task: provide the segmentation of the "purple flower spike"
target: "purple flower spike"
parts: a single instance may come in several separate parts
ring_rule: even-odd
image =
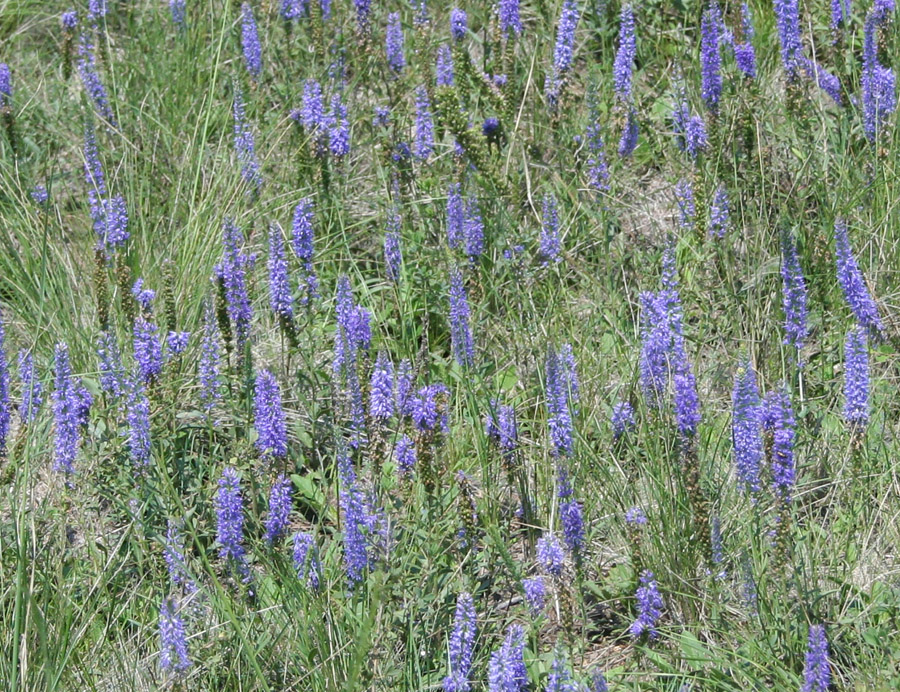
[[[615,57],[613,69],[614,90],[619,102],[629,103],[631,99],[632,85],[632,76],[636,54],[635,22],[632,4],[623,4],[621,10],[619,32],[619,47]]]
[[[785,388],[768,392],[763,402],[761,416],[763,427],[772,437],[772,485],[774,493],[785,502],[790,502],[795,479],[794,451],[795,429],[796,424],[790,398]]]
[[[764,454],[762,436],[760,399],[756,381],[756,374],[749,362],[744,361],[739,368],[735,377],[732,401],[733,405],[732,438],[739,487],[746,492],[756,494],[760,489],[760,468]]]
[[[847,225],[843,220],[837,219],[834,228],[836,249],[837,277],[845,298],[859,325],[863,327],[871,335],[880,335],[884,330],[877,306],[872,298],[866,285],[865,280],[850,246]]]
[[[280,475],[274,482],[270,490],[268,505],[268,514],[265,524],[266,530],[265,537],[267,542],[272,544],[286,533],[291,509],[291,500],[292,482],[284,475]]]
[[[722,23],[720,11],[717,0],[712,0],[703,14],[701,26],[701,70],[702,76],[701,93],[708,110],[715,116],[718,112],[722,89],[720,35]]]
[[[520,17],[520,4],[519,0],[499,0],[497,11],[501,30],[507,36],[514,34],[518,37],[521,33],[523,28]]]
[[[532,617],[538,617],[544,610],[546,598],[546,587],[543,579],[540,575],[536,577],[525,579],[522,584],[526,602]]]
[[[552,533],[548,533],[539,538],[537,542],[536,549],[538,562],[546,573],[555,578],[561,578],[564,566],[564,551],[562,545],[557,537]]]
[[[388,15],[385,46],[386,50],[386,57],[388,65],[393,72],[398,74],[401,73],[406,65],[406,61],[404,53],[404,37],[399,13],[394,12]]]
[[[781,268],[783,301],[783,307],[785,318],[784,329],[785,333],[784,344],[793,346],[799,354],[803,347],[808,334],[807,319],[808,310],[807,305],[807,289],[805,280],[799,260],[796,242],[785,232],[782,237],[782,264]]]
[[[501,647],[491,655],[488,670],[488,692],[525,692],[528,688],[528,679],[524,659],[525,634],[523,628],[519,625],[511,625]]]
[[[222,559],[234,563],[242,574],[248,569],[244,563],[245,550],[243,544],[243,506],[240,488],[240,480],[235,469],[231,467],[226,467],[218,483],[219,488],[216,499],[217,525],[217,539],[219,546],[219,554]]]
[[[656,626],[661,615],[664,603],[658,589],[657,583],[652,572],[646,569],[640,576],[640,585],[636,592],[636,597],[638,609],[638,617],[630,626],[629,631],[633,637],[637,638],[646,633],[650,639],[655,639],[659,636]]]
[[[827,692],[831,686],[831,675],[829,661],[828,643],[824,625],[811,625],[809,629],[808,646],[804,668],[804,682],[800,692]]]
[[[472,366],[474,362],[474,345],[470,325],[470,309],[462,276],[459,270],[454,269],[451,274],[449,300],[450,304],[449,317],[453,355],[458,364],[463,367]]]
[[[256,23],[253,13],[252,8],[249,3],[244,2],[241,7],[242,35],[242,47],[247,70],[253,80],[257,81],[261,75],[262,69],[262,61],[261,46]]]
[[[159,627],[161,649],[160,654],[160,666],[166,674],[178,676],[182,674],[192,665],[188,653],[187,642],[184,623],[178,612],[177,603],[171,598],[166,598],[160,610]]]
[[[255,425],[258,435],[256,446],[260,453],[265,457],[271,456],[280,459],[287,457],[287,434],[284,413],[282,404],[280,388],[273,374],[269,371],[264,369],[259,372],[256,377],[254,401],[255,409]]]
[[[846,421],[854,431],[863,430],[868,423],[870,414],[869,393],[869,364],[866,333],[861,326],[856,326],[849,331],[846,337],[844,347],[844,382],[843,386],[844,402],[843,414]]]
[[[443,679],[443,692],[468,692],[471,688],[469,679],[472,663],[476,630],[476,615],[473,599],[469,593],[463,592],[458,596],[454,619],[453,629],[448,643],[450,670],[448,676]]]
[[[467,15],[465,11],[459,8],[452,8],[450,16],[450,29],[451,35],[454,41],[461,41],[465,38],[467,31]]]

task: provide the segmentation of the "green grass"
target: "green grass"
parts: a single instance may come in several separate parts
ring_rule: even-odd
[[[433,81],[434,51],[447,35],[449,6],[431,6],[432,24],[418,32],[406,2],[373,8],[371,45],[357,43],[352,2],[335,3],[326,31],[328,57],[316,53],[308,19],[286,30],[274,2],[253,5],[263,42],[264,78],[252,86],[241,61],[239,7],[230,2],[188,3],[188,27],[177,32],[164,2],[110,3],[97,64],[119,127],[94,120],[108,187],[127,200],[131,238],[117,260],[161,293],[165,260],[174,262],[178,328],[193,332],[187,354],[168,364],[152,393],[152,464],[141,477],[131,470],[125,411],[100,390],[95,344],[99,333],[92,230],[83,173],[82,130],[94,113],[76,72],[64,80],[59,7],[0,0],[0,58],[13,68],[16,145],[0,135],[0,301],[15,403],[21,395],[14,360],[19,348],[32,351],[48,400],[32,425],[14,423],[0,471],[0,681],[9,690],[416,690],[439,689],[447,670],[447,645],[458,592],[473,592],[478,618],[472,689],[487,689],[488,660],[511,623],[525,624],[531,689],[544,689],[554,654],[564,655],[581,681],[598,665],[616,690],[800,690],[809,624],[827,625],[835,690],[896,690],[900,650],[898,415],[898,137],[892,116],[875,149],[865,141],[858,105],[837,106],[806,80],[788,108],[772,7],[753,2],[760,79],[744,84],[728,56],[716,147],[693,168],[674,146],[670,116],[675,70],[682,70],[694,109],[700,114],[699,3],[640,5],[635,90],[642,140],[629,161],[614,155],[624,117],[611,92],[619,4],[583,3],[574,67],[556,115],[542,97],[561,3],[524,2],[524,30],[509,77],[514,87],[503,147],[491,153],[493,172],[469,169],[445,134],[429,163],[412,162],[392,196],[392,141],[413,139],[414,88]],[[383,509],[390,537],[363,583],[350,591],[344,571],[335,453],[344,421],[337,420],[331,376],[335,283],[347,273],[357,301],[372,311],[372,360],[379,350],[415,361],[420,384],[447,383],[450,429],[437,451],[438,488],[429,495],[420,477],[405,483],[366,450],[354,453],[358,475]],[[252,363],[273,370],[281,384],[288,425],[294,506],[290,527],[316,535],[323,567],[321,590],[313,593],[296,577],[288,539],[270,548],[262,538],[272,472],[253,447],[252,378],[233,362],[227,373],[228,397],[209,423],[200,407],[197,377],[203,302],[212,295],[224,218],[234,217],[259,259],[249,281],[253,308]],[[675,242],[687,348],[698,382],[702,414],[697,440],[704,489],[721,524],[724,561],[710,573],[703,563],[709,537],[695,534],[672,412],[647,410],[639,387],[640,292],[657,289],[666,237]],[[776,510],[768,489],[753,503],[737,489],[731,447],[731,387],[742,358],[752,360],[764,392],[788,382],[797,416],[797,480],[784,567],[771,540]],[[521,601],[521,579],[536,574],[535,540],[560,520],[544,396],[546,350],[570,342],[582,385],[570,471],[586,520],[586,554],[535,620]],[[846,216],[854,250],[887,325],[888,339],[871,345],[872,419],[858,451],[842,418],[843,338],[854,322],[835,277],[833,222]],[[316,197],[316,259],[322,297],[297,313],[298,346],[289,347],[269,309],[266,236],[273,221],[289,232],[294,205],[307,194]],[[329,92],[337,57],[343,58],[354,149],[347,160],[328,169],[328,185],[289,113],[301,104],[304,80],[319,79]],[[53,469],[53,348],[63,340],[95,401],[71,487]],[[253,593],[218,558],[215,519],[216,482],[227,464],[241,471]],[[795,234],[809,290],[811,331],[801,371],[783,343],[779,237],[784,229]],[[856,8],[843,46],[833,50],[825,6],[803,6],[804,40],[851,94],[859,95],[863,8]],[[627,632],[635,613],[636,555],[625,530],[624,511],[638,504],[649,518],[641,539],[641,564],[655,572],[665,604],[658,641],[634,641]],[[446,248],[446,186],[455,179],[480,196],[486,252],[473,263]],[[679,228],[673,188],[685,176],[702,202],[723,182],[730,193],[733,229],[721,241]],[[193,667],[174,684],[159,671],[159,606],[169,593],[181,597]],[[465,270],[477,356],[475,366],[462,370],[451,357],[447,291],[451,266]],[[247,194],[234,150],[231,109],[234,88],[242,88],[265,183],[258,200]],[[587,92],[594,92],[610,165],[612,190],[600,199],[586,185]],[[483,430],[492,399],[516,406],[521,446],[511,475]],[[200,589],[188,598],[172,585],[162,556],[166,522],[183,519],[188,568]],[[552,191],[559,203],[563,261],[543,267],[537,256],[542,197]],[[466,6],[471,31],[464,44],[477,68],[495,59],[488,4]],[[400,284],[388,282],[381,243],[392,201],[401,208],[404,264]],[[402,12],[408,68],[390,79],[382,52],[388,11]],[[456,471],[474,479],[478,549],[463,548],[457,538],[463,506]],[[619,398],[636,405],[637,429],[615,445],[608,414]],[[110,283],[112,324],[130,364],[130,333],[118,285]],[[501,114],[483,89],[461,87],[473,123]],[[881,61],[897,65],[897,22],[885,30]],[[386,132],[371,124],[375,106],[390,104],[392,124]],[[51,205],[41,210],[28,195],[39,182],[50,190]],[[743,597],[748,572],[757,584],[755,610]],[[526,498],[534,515],[515,516]],[[295,289],[300,267],[290,258]]]

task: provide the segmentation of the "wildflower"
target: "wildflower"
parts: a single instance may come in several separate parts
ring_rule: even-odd
[[[673,123],[676,139],[676,145],[680,151],[686,152],[692,160],[696,161],[700,153],[706,149],[708,141],[705,122],[702,117],[692,114],[690,105],[687,99],[683,84],[681,84],[678,91],[673,112]]]
[[[739,70],[748,78],[755,79],[757,74],[755,50],[752,41],[755,35],[751,12],[748,3],[744,2],[741,6],[743,41],[735,43],[734,48],[735,61]]]
[[[388,65],[392,71],[398,74],[401,73],[406,64],[403,45],[404,39],[399,13],[395,12],[389,14],[387,20],[386,43],[386,56]]]
[[[138,378],[134,378],[130,384],[127,409],[128,433],[128,444],[130,456],[133,466],[138,469],[149,466],[151,450],[150,421],[150,405],[143,382]]]
[[[849,241],[847,225],[843,220],[837,219],[834,228],[836,248],[837,277],[845,298],[859,325],[863,327],[870,334],[877,335],[883,332],[883,325],[876,305],[870,294],[861,271],[853,254]]]
[[[19,352],[18,359],[19,374],[22,387],[22,404],[19,411],[23,423],[29,423],[35,419],[43,401],[43,387],[35,371],[32,356],[29,352],[23,350]],[[0,404],[0,440],[5,437],[6,432],[3,428],[2,415],[3,417],[2,404]],[[3,331],[2,321],[0,321],[0,360],[6,360],[2,353]],[[0,402],[5,398],[1,391],[4,387],[2,371],[4,366],[0,366]]]
[[[559,78],[568,71],[573,61],[574,53],[575,33],[580,16],[576,0],[564,0],[557,29],[556,42],[554,52],[554,71]]]
[[[861,78],[863,122],[865,134],[869,141],[874,143],[878,134],[883,128],[888,115],[896,109],[895,76],[893,70],[881,64],[878,59],[878,45],[877,28],[879,23],[878,14],[874,11],[870,11],[865,20]]]
[[[374,110],[374,124],[378,127],[387,128],[390,123],[390,108],[383,106],[376,106]]]
[[[399,214],[395,211],[389,216],[388,225],[388,230],[385,235],[384,240],[384,255],[388,278],[397,284],[400,280],[402,261],[401,237],[399,230],[401,221]]]
[[[167,673],[181,674],[189,668],[191,664],[189,657],[184,623],[178,612],[177,603],[171,598],[166,598],[160,610],[159,627],[161,648],[160,657],[160,664],[163,671]]]
[[[809,629],[808,644],[804,668],[804,682],[800,692],[827,692],[831,686],[831,677],[829,661],[828,644],[824,625],[811,625]]]
[[[719,185],[714,194],[709,213],[709,234],[719,239],[723,238],[730,229],[730,223],[729,202],[727,190],[724,185]]]
[[[359,34],[366,34],[369,29],[369,25],[371,10],[371,0],[354,0],[354,4],[356,11],[357,27]]]
[[[799,59],[802,55],[802,47],[799,20],[799,5],[798,0],[774,0],[774,6],[776,18],[776,22],[780,43],[782,64],[789,81],[795,81],[798,71]]]
[[[573,428],[570,405],[576,403],[578,398],[578,388],[570,346],[564,344],[558,351],[550,350],[546,360],[546,404],[548,415],[548,427],[556,456],[570,456],[573,452]]]
[[[459,270],[455,269],[451,272],[450,281],[450,292],[449,296],[450,304],[449,317],[453,355],[459,365],[463,367],[474,365],[474,346],[470,326],[470,311],[462,276]]]
[[[340,493],[340,507],[344,515],[343,534],[345,568],[351,586],[361,581],[372,560],[369,551],[370,536],[375,532],[377,520],[363,492],[359,487],[351,459],[344,449],[339,452],[338,465],[341,484]]]
[[[349,154],[351,146],[350,139],[350,124],[347,115],[347,111],[341,99],[340,94],[336,93],[332,97],[330,118],[331,126],[329,130],[329,148],[333,156],[340,158]]]
[[[760,399],[756,381],[756,374],[748,361],[744,361],[736,373],[732,399],[733,412],[732,429],[732,440],[739,487],[746,492],[756,494],[760,489],[760,467],[763,457]]]
[[[108,94],[97,71],[94,46],[89,32],[83,32],[80,37],[78,49],[78,69],[84,89],[93,102],[98,115],[109,122],[115,128],[116,120],[111,108]]]
[[[683,346],[683,338],[676,334],[673,344],[672,358],[673,362],[673,383],[676,421],[681,434],[686,437],[693,437],[696,433],[697,426],[700,420],[699,403],[695,378],[692,371],[691,365]]]
[[[393,416],[394,410],[393,385],[393,365],[383,350],[378,355],[372,372],[369,390],[369,412],[371,417],[379,422],[384,423]]]
[[[152,303],[156,296],[156,292],[151,289],[144,288],[144,282],[142,278],[138,278],[135,282],[131,290],[132,296],[145,313],[149,313],[152,307]]]
[[[219,554],[222,559],[233,563],[238,566],[240,572],[245,573],[246,568],[244,564],[245,550],[243,544],[243,507],[240,489],[240,480],[235,469],[227,466],[218,482],[218,491],[216,499],[217,525],[217,539],[219,546]]]
[[[459,8],[452,8],[450,15],[450,30],[453,40],[458,42],[464,40],[467,30],[467,15],[465,11]]]
[[[412,439],[403,434],[398,440],[394,452],[394,457],[397,467],[398,474],[402,477],[409,475],[415,467],[417,459],[415,445]]]
[[[242,35],[241,40],[244,58],[247,70],[254,82],[258,80],[261,75],[262,65],[261,47],[257,27],[251,6],[248,2],[244,2],[241,7]]]
[[[190,332],[184,331],[183,332],[169,331],[167,338],[167,346],[170,356],[179,356],[186,350],[190,336]]]
[[[304,84],[302,106],[294,118],[298,120],[308,135],[316,139],[326,126],[326,118],[324,100],[321,86],[317,81],[309,79]]]
[[[4,345],[5,337],[5,331],[2,319],[2,313],[0,313],[0,460],[5,456],[7,440],[9,432],[11,417],[11,409],[9,387],[9,383],[10,379],[9,374],[8,363]]]
[[[796,424],[790,399],[785,389],[770,391],[763,400],[761,414],[763,428],[772,439],[772,448],[770,464],[773,490],[778,497],[786,502],[790,502],[795,478],[794,451],[795,429]]]
[[[49,200],[49,194],[45,185],[41,184],[37,184],[30,192],[31,199],[40,207],[46,207]]]
[[[551,663],[551,667],[546,688],[546,692],[579,692],[582,688],[574,682],[570,673],[567,669],[564,660],[555,656]]]
[[[12,103],[12,85],[11,72],[7,63],[0,63],[0,111],[7,112],[11,109]]]
[[[611,417],[611,422],[615,440],[621,439],[625,432],[633,430],[635,426],[634,410],[631,404],[626,401],[618,401],[613,407]]]
[[[637,638],[646,633],[650,639],[657,639],[658,631],[656,627],[664,605],[653,572],[646,570],[640,574],[640,585],[636,592],[638,611],[638,616],[629,629],[632,636]]]
[[[106,16],[108,12],[107,0],[88,0],[88,19],[95,23],[100,19]]]
[[[422,161],[426,161],[434,149],[434,124],[427,92],[423,85],[416,88],[416,110],[415,139],[413,150],[415,157]]]
[[[461,193],[461,188],[459,183],[452,183],[448,188],[447,210],[446,214],[447,220],[447,232],[448,244],[451,249],[457,249],[463,241],[464,235],[465,211],[464,202]]]
[[[599,669],[595,669],[591,676],[592,678],[591,683],[590,692],[608,692],[608,685],[605,677]]]
[[[187,564],[184,552],[184,541],[180,531],[182,524],[169,518],[164,544],[163,554],[171,580],[176,585],[181,585],[189,592],[195,592],[197,588],[187,569]]]
[[[544,610],[546,597],[546,589],[544,581],[540,575],[535,577],[526,579],[522,582],[525,599],[532,617],[537,617]]]
[[[626,118],[626,122],[621,135],[618,148],[618,153],[621,158],[629,158],[636,148],[639,140],[639,132],[636,114],[634,108],[629,108]]]
[[[306,291],[300,302],[305,305],[313,298],[318,295],[318,280],[313,270],[314,244],[313,213],[313,202],[311,198],[302,198],[294,210],[292,229],[292,241],[294,252],[300,261],[306,287]]]
[[[513,406],[500,404],[495,400],[491,400],[491,409],[485,417],[486,434],[507,456],[513,453],[517,446],[518,433],[515,410]]]
[[[184,27],[186,14],[185,0],[170,0],[169,4],[172,21],[177,27],[182,28]]]
[[[564,554],[562,546],[558,539],[552,532],[544,535],[538,539],[536,547],[537,557],[539,563],[545,572],[555,578],[561,578],[564,566]]]
[[[268,515],[265,523],[266,529],[265,537],[268,543],[272,544],[286,532],[291,510],[291,497],[292,483],[283,473],[274,482],[270,490],[268,504]]]
[[[519,0],[499,0],[498,5],[498,15],[500,28],[504,35],[508,37],[513,33],[518,37],[522,31],[522,25],[520,15]]]
[[[241,176],[245,183],[258,193],[262,183],[259,163],[256,156],[254,135],[246,118],[242,93],[239,89],[235,89],[233,100],[234,142],[238,160],[241,165]]]
[[[453,628],[448,642],[449,658],[449,674],[443,680],[443,692],[468,692],[471,688],[469,678],[471,669],[476,631],[476,614],[472,597],[468,592],[461,592],[458,597],[454,618]]]
[[[253,264],[254,258],[242,250],[243,235],[232,219],[226,218],[223,225],[223,260],[215,267],[216,273],[224,288],[228,316],[237,339],[238,351],[242,351],[249,336],[252,313],[247,287],[247,271]]]
[[[220,352],[220,336],[212,300],[206,300],[204,309],[202,343],[200,359],[198,365],[198,373],[200,384],[200,398],[205,410],[209,413],[221,397]]]
[[[527,672],[524,662],[524,629],[519,625],[511,625],[501,647],[491,655],[488,672],[488,692],[525,692],[528,688]]]
[[[564,542],[572,555],[576,560],[580,559],[585,537],[582,504],[570,496],[564,499],[560,495],[560,521],[562,529]]]
[[[121,361],[117,338],[112,331],[103,331],[98,338],[97,347],[97,352],[99,359],[100,383],[101,389],[116,399],[120,398],[125,390],[125,373]]]
[[[61,18],[61,24],[66,31],[72,32],[77,28],[78,20],[77,12],[74,10],[69,10],[62,13]]]
[[[809,79],[813,80],[825,93],[829,95],[838,107],[842,105],[841,86],[839,78],[828,71],[818,63],[809,59],[803,58],[801,62]]]
[[[702,76],[701,93],[708,110],[715,116],[718,112],[718,108],[722,90],[720,43],[720,33],[722,22],[717,0],[711,0],[702,17],[701,30],[701,72]]]
[[[796,243],[788,234],[784,233],[781,240],[782,260],[781,270],[782,280],[783,306],[785,318],[784,329],[785,333],[784,344],[793,346],[798,353],[802,350],[808,333],[807,322],[807,291],[806,284],[799,261]]]
[[[437,50],[436,67],[436,82],[438,87],[450,87],[454,86],[454,67],[450,47],[446,44],[441,44]]]
[[[679,224],[682,229],[686,231],[693,231],[696,218],[696,206],[692,187],[689,181],[682,179],[675,185],[675,193],[676,201],[679,211]]]
[[[256,446],[261,455],[265,457],[272,456],[283,460],[287,455],[287,434],[284,414],[279,386],[274,376],[269,370],[263,369],[258,372],[256,376],[254,401],[255,415],[255,424],[258,435]]]
[[[619,34],[619,47],[614,60],[613,72],[614,88],[617,99],[624,104],[630,102],[632,90],[632,77],[636,55],[636,47],[635,24],[633,8],[629,2],[621,7]]]
[[[636,506],[633,506],[626,511],[625,518],[626,523],[636,526],[642,526],[647,524],[648,520],[642,509]]]
[[[556,198],[551,194],[546,194],[543,199],[542,212],[542,223],[539,246],[539,253],[543,260],[545,266],[550,262],[560,262],[561,241],[559,231],[559,222]]]
[[[158,329],[156,325],[140,317],[136,320],[133,330],[133,344],[134,356],[141,380],[146,384],[151,384],[157,379],[161,372],[163,363],[161,347],[158,335]]]
[[[84,417],[81,411],[83,399],[80,393],[80,384],[72,375],[67,345],[63,343],[58,343],[55,350],[55,389],[53,395],[55,429],[54,470],[72,474],[74,470],[74,461],[81,443],[81,427]]]
[[[299,532],[294,535],[293,542],[293,562],[298,575],[298,579],[314,591],[318,590],[320,582],[321,564],[320,566],[315,540],[311,534],[306,532]]]
[[[472,261],[483,253],[484,239],[484,226],[477,198],[473,193],[466,198],[464,228],[463,232],[465,241],[465,250],[466,254]]]
[[[438,397],[446,397],[448,393],[447,387],[440,383],[423,386],[417,391],[416,396],[410,399],[407,407],[407,411],[418,431],[434,431],[440,423],[442,429],[446,431],[448,426],[446,414],[442,412]]]
[[[668,354],[672,340],[672,334],[666,302],[664,295],[645,292],[640,295],[641,311],[641,335],[640,380],[642,391],[648,406],[655,409],[661,408],[667,383],[669,368]]]
[[[848,424],[855,430],[863,429],[869,422],[869,368],[866,333],[861,326],[856,326],[847,333],[844,346],[844,383],[843,387],[844,401],[843,415]]]
[[[608,192],[610,188],[609,181],[609,172],[606,159],[605,148],[600,125],[594,120],[588,127],[586,135],[588,144],[589,156],[587,161],[589,186],[597,193]]]
[[[284,253],[284,246],[281,227],[276,224],[271,224],[269,234],[269,255],[268,260],[270,295],[270,305],[273,312],[280,318],[290,323],[293,319],[293,304],[288,276],[288,268]]]

